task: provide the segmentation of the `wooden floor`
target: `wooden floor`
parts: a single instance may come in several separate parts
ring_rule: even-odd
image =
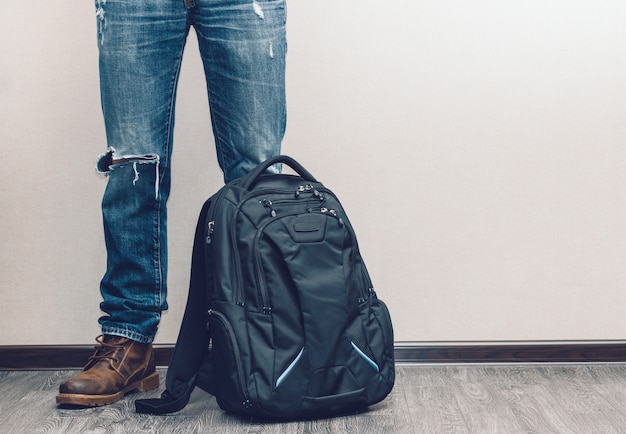
[[[0,432],[5,433],[220,433],[365,433],[369,434],[428,433],[626,433],[626,365],[398,365],[396,386],[388,398],[365,412],[333,419],[279,423],[271,423],[234,417],[221,411],[213,399],[201,391],[195,391],[188,406],[177,414],[159,417],[135,414],[133,402],[139,395],[131,395],[110,406],[91,409],[65,409],[56,407],[55,398],[59,383],[76,371],[0,371]],[[141,397],[158,396],[160,391],[140,395]]]

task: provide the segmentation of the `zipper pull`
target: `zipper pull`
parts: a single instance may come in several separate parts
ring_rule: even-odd
[[[276,212],[272,207],[273,204],[271,200],[269,199],[263,199],[262,203],[264,207],[268,208],[270,212],[271,217],[276,217]]]
[[[313,189],[313,195],[321,202],[325,202],[326,199],[324,194],[320,192],[316,189]]]
[[[207,235],[205,240],[206,244],[211,244],[212,240],[211,238],[214,231],[214,227],[215,223],[214,221],[210,221],[209,223],[208,221],[207,231]]]
[[[324,207],[323,206],[320,210],[321,213],[327,214],[335,218],[338,222],[340,226],[344,226],[344,222],[343,220],[334,209],[328,209]]]
[[[328,213],[338,220],[339,225],[342,226],[344,225],[344,223],[341,217],[339,217],[338,213],[333,209],[332,209],[328,211]]]
[[[300,194],[306,192],[307,192],[313,189],[313,186],[309,184],[304,184],[306,185],[302,185],[298,186],[295,192],[295,198],[299,198]]]

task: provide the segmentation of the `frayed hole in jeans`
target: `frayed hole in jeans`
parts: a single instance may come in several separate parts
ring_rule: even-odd
[[[132,164],[135,175],[132,184],[136,185],[140,177],[140,173],[138,169],[138,165],[143,164],[155,164],[155,200],[158,199],[160,179],[159,171],[160,161],[160,157],[154,154],[134,156],[128,155],[118,156],[113,148],[104,154],[100,155],[96,165],[96,170],[100,173],[107,175],[116,168],[128,164]]]

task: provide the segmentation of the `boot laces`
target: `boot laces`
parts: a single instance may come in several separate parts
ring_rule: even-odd
[[[96,349],[95,353],[88,359],[87,365],[94,364],[100,361],[105,360],[110,360],[115,363],[119,363],[119,359],[115,356],[117,356],[117,350],[123,349],[123,344],[117,343],[108,343],[104,341],[104,335],[100,335],[95,339],[99,345],[95,347]]]

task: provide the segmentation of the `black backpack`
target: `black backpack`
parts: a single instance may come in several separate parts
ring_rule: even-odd
[[[376,295],[359,251],[354,231],[336,196],[293,159],[279,155],[261,164],[246,176],[229,183],[206,201],[201,211],[195,235],[188,300],[181,328],[167,373],[166,390],[159,399],[136,400],[136,412],[160,414],[178,411],[186,405],[193,388],[197,386],[215,396],[219,406],[224,410],[242,415],[273,418],[324,417],[364,408],[385,398],[393,387],[395,378],[392,322],[387,307]],[[290,166],[298,175],[270,174],[265,171],[277,162]]]

